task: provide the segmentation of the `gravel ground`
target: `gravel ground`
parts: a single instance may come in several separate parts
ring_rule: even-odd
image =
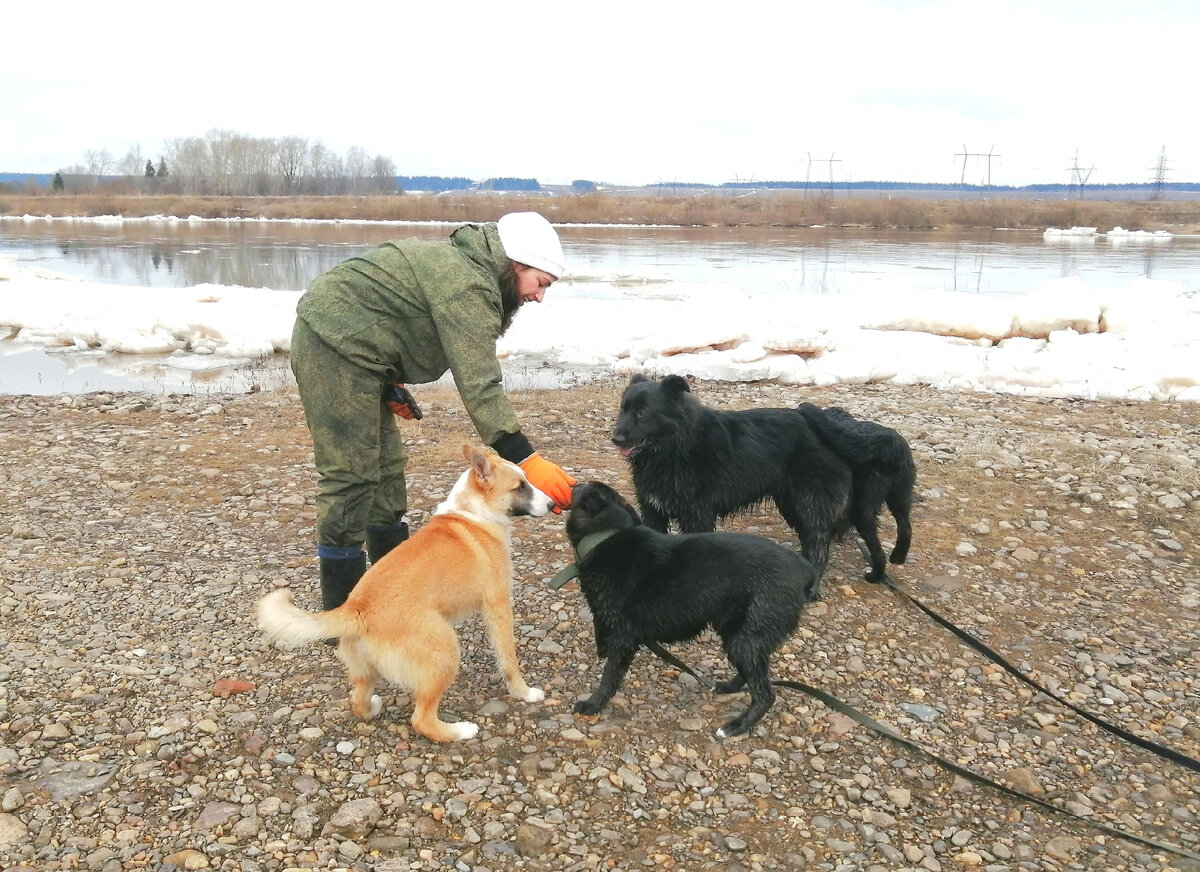
[[[592,690],[599,673],[585,607],[575,584],[556,592],[543,582],[569,560],[560,518],[518,519],[515,523],[517,641],[529,681],[548,691],[542,705],[506,699],[477,621],[463,624],[464,669],[443,708],[482,725],[476,740],[438,747],[410,731],[408,696],[389,687],[381,717],[364,724],[348,713],[344,676],[329,647],[281,651],[263,644],[252,622],[255,600],[276,586],[292,586],[302,606],[317,607],[311,450],[296,396],[284,390],[237,396],[102,395],[6,398],[0,421],[0,867],[11,869],[457,869],[918,870],[1198,869],[968,784],[786,689],[750,737],[718,743],[711,734],[745,698],[721,698],[643,653],[610,708],[594,719],[571,715],[571,702]],[[697,395],[718,408],[834,402],[899,429],[912,441],[919,468],[913,559],[893,573],[900,583],[1080,705],[1193,756],[1200,756],[1200,575],[1195,555],[1200,521],[1200,406],[1174,404],[1043,400],[887,386],[810,387],[697,384]],[[861,581],[864,562],[851,539],[835,549],[824,600],[807,608],[800,629],[776,659],[776,676],[817,684],[943,754],[1083,815],[1200,851],[1200,777],[1106,734],[1004,674],[882,588]],[[626,467],[607,442],[621,385],[604,382],[562,391],[520,391],[513,396],[534,443],[581,478],[600,478],[630,493]],[[422,391],[427,420],[404,426],[412,448],[410,520],[419,525],[460,472],[459,445],[470,425],[451,392]],[[726,666],[712,637],[675,648],[703,674],[722,676]],[[751,513],[728,525],[786,542],[792,535],[771,512]]]

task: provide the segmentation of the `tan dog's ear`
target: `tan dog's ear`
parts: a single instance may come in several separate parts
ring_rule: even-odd
[[[478,450],[475,446],[468,442],[465,441],[461,443],[461,452],[463,457],[468,463],[472,462],[475,454]]]
[[[493,465],[491,457],[481,449],[475,448],[470,451],[470,460],[473,472],[478,480],[482,482],[488,482],[492,475],[493,469]]]

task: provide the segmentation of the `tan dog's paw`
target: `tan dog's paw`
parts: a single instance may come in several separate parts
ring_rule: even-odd
[[[448,726],[453,735],[452,741],[462,741],[472,739],[476,736],[479,730],[478,724],[467,721],[461,721],[456,723],[450,724]]]
[[[370,701],[370,706],[367,714],[366,719],[372,719],[379,715],[383,708],[383,704],[380,696],[376,694],[373,694]]]
[[[543,701],[545,698],[545,693],[542,689],[534,687],[527,687],[522,691],[514,692],[513,695],[526,702],[534,703]]]

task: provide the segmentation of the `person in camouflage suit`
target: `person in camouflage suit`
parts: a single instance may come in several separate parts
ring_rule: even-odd
[[[405,473],[407,457],[392,414],[420,418],[420,411],[402,384],[433,382],[449,371],[480,439],[506,459],[521,465],[531,483],[566,509],[575,479],[533,450],[504,391],[495,345],[524,301],[541,301],[547,288],[566,270],[561,244],[552,226],[537,212],[508,213],[495,223],[463,225],[445,241],[406,239],[386,242],[319,275],[299,300],[291,347],[291,363],[312,440],[319,479],[316,526],[323,608],[340,606],[366,569],[367,555],[373,564],[408,536]]]

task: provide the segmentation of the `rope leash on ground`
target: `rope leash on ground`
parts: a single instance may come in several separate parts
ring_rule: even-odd
[[[819,701],[890,741],[923,755],[945,769],[975,784],[991,788],[1011,797],[1024,801],[1114,837],[1182,857],[1200,861],[1200,855],[1173,844],[1141,836],[1068,811],[1053,804],[988,778],[933,752],[915,741],[905,737],[828,693],[799,681],[775,680],[772,685],[797,690]],[[690,667],[656,642],[646,643],[646,648],[665,662],[690,675],[704,686],[711,688],[712,684],[706,681]]]
[[[881,582],[970,647],[994,662],[1019,680],[1106,731],[1155,754],[1193,771],[1200,772],[1200,761],[1155,741],[1141,737],[1121,727],[1111,723],[1074,704],[1023,673],[1002,655],[919,600],[900,587],[890,575],[885,574]]]

